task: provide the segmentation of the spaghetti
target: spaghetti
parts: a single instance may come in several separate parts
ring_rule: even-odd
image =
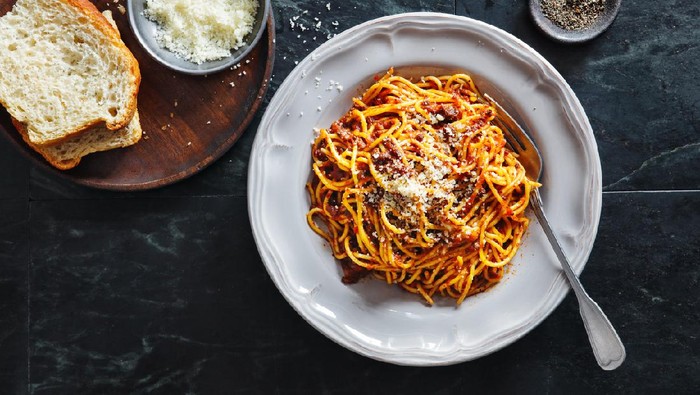
[[[320,130],[312,145],[312,179],[307,185],[311,203],[307,216],[308,225],[329,243],[334,256],[342,264],[344,283],[353,283],[368,274],[421,296],[432,306],[436,294],[455,298],[458,305],[467,297],[488,289],[503,277],[505,268],[516,253],[528,224],[525,214],[531,191],[540,185],[526,177],[524,168],[508,148],[501,130],[492,123],[497,111],[482,99],[471,78],[464,74],[423,77],[414,82],[394,74],[392,69],[355,100],[352,108],[329,128]]]

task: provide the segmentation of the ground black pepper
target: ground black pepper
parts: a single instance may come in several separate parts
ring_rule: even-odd
[[[592,25],[605,9],[605,0],[541,0],[540,4],[544,16],[560,27],[567,30],[578,30],[586,28]]]

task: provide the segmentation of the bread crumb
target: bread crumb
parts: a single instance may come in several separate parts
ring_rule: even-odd
[[[120,5],[117,6],[118,9],[121,14],[124,15],[126,12],[126,10],[124,6],[120,4]]]

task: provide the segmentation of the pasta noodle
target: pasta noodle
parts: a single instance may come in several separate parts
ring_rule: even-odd
[[[524,168],[507,146],[501,130],[492,123],[497,111],[482,99],[471,78],[464,74],[422,77],[415,82],[394,74],[392,68],[359,97],[354,99],[353,107],[329,128],[320,130],[312,145],[312,177],[307,187],[311,202],[307,217],[309,226],[328,242],[335,258],[341,262],[344,283],[353,283],[368,274],[421,296],[432,305],[437,294],[456,299],[458,306],[467,297],[488,289],[503,277],[505,268],[517,252],[529,222],[525,214],[531,191],[540,185],[526,177]]]

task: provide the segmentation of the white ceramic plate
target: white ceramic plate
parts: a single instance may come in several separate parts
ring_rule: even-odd
[[[443,300],[428,308],[419,297],[370,278],[352,286],[341,284],[341,270],[324,241],[309,229],[304,218],[310,204],[304,187],[310,175],[310,145],[316,128],[327,127],[350,108],[352,99],[373,83],[373,78],[393,66],[403,73],[414,74],[462,70],[471,75],[483,91],[505,104],[531,132],[544,158],[545,170],[542,190],[546,211],[575,271],[580,274],[592,248],[600,216],[602,193],[600,164],[594,137],[583,108],[565,81],[547,61],[520,40],[488,24],[462,17],[431,13],[412,13],[379,18],[355,27],[326,42],[301,62],[282,84],[267,109],[259,127],[251,155],[249,175],[249,213],[255,240],[268,272],[284,297],[311,325],[336,342],[367,357],[403,365],[445,365],[474,359],[506,346],[527,333],[552,312],[569,290],[555,256],[535,219],[504,281],[485,293],[468,298],[458,309],[452,300]]]

